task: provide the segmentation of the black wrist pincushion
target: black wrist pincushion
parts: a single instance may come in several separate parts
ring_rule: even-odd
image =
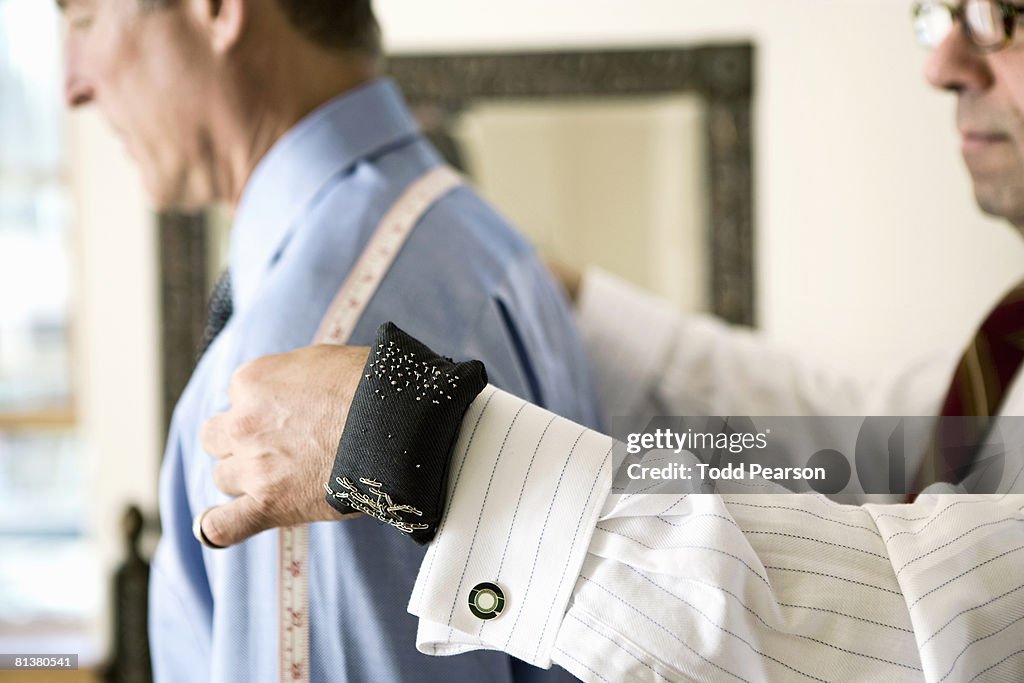
[[[452,450],[467,408],[488,383],[485,368],[478,360],[457,363],[434,352],[389,322],[380,327],[351,406],[327,490],[327,501],[341,513],[364,512],[411,536],[419,545],[431,542],[443,513],[447,495],[447,479]]]

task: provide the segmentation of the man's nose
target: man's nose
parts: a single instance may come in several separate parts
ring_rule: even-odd
[[[94,98],[94,94],[91,86],[81,79],[73,77],[69,74],[65,82],[65,99],[67,106],[74,108],[86,105],[92,102]]]
[[[985,56],[967,40],[959,26],[955,26],[941,43],[931,53],[925,67],[925,75],[930,84],[939,89],[960,92],[965,90],[982,91],[991,87],[994,78]]]
[[[90,80],[86,75],[80,49],[76,44],[70,42],[66,47],[67,53],[64,89],[65,100],[67,105],[72,108],[83,106],[91,103],[94,99],[94,90]]]

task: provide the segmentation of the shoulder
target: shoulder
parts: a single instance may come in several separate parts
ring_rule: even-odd
[[[506,298],[513,298],[529,309],[547,306],[554,295],[534,249],[506,218],[467,184],[451,191],[435,203],[422,217],[394,264],[381,296],[396,295],[388,308],[402,310],[414,320],[431,321],[430,327],[444,330],[449,344],[461,338],[478,324],[485,310]]]
[[[410,246],[430,252],[439,260],[449,262],[454,266],[480,269],[481,275],[492,274],[496,285],[501,276],[516,265],[536,259],[534,248],[500,211],[479,195],[473,187],[467,184],[451,191],[432,206],[420,222]]]

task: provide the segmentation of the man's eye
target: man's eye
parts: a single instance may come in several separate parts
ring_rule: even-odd
[[[94,18],[92,14],[76,13],[68,18],[69,27],[74,30],[84,30],[89,28],[93,23]]]

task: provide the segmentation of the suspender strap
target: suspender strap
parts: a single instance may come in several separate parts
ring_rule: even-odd
[[[326,313],[313,340],[314,344],[346,344],[366,308],[420,219],[437,201],[462,183],[461,177],[447,166],[441,166],[426,173],[409,186],[384,216]],[[308,526],[302,525],[281,529],[279,533],[279,598],[280,682],[307,683],[310,679],[309,650],[308,561]]]

